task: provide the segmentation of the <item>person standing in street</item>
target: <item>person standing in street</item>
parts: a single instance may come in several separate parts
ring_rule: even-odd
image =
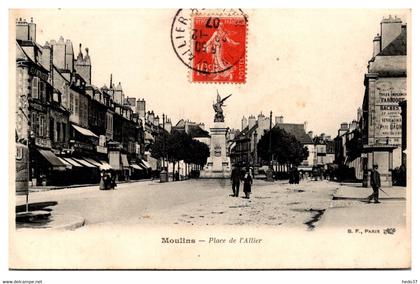
[[[233,193],[233,197],[238,197],[239,193],[239,190],[241,178],[240,168],[236,166],[232,169],[231,177],[232,189]]]
[[[373,165],[373,169],[371,172],[370,182],[373,192],[368,198],[368,203],[370,203],[372,199],[374,199],[374,203],[380,203],[379,200],[379,189],[381,186],[380,173],[379,175],[378,169],[378,165],[376,164]]]
[[[244,178],[244,186],[243,190],[245,194],[245,198],[248,199],[251,192],[252,178],[252,174],[250,169],[248,167],[247,169]]]

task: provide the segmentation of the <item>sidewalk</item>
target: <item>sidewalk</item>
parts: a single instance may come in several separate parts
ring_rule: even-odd
[[[93,184],[75,184],[71,185],[53,186],[29,186],[29,191],[32,192],[42,192],[52,190],[56,190],[73,188],[88,187],[95,186],[99,186],[99,183],[95,183]],[[121,181],[116,181],[117,184],[134,183],[151,181],[151,179],[143,179],[139,180],[135,180]],[[154,181],[158,181],[160,180],[156,180]]]
[[[358,228],[363,230],[368,229],[382,229],[406,226],[406,187],[388,187],[382,189],[387,193],[379,192],[379,204],[371,203],[367,203],[366,199],[372,192],[372,188],[365,188],[360,184],[342,184],[333,196],[330,206],[316,227],[320,228],[343,227],[350,229]]]
[[[366,188],[360,184],[356,184],[342,183],[340,187],[333,197],[333,200],[351,199],[358,200],[364,200],[372,193],[372,189],[370,187]],[[401,187],[393,186],[395,187],[390,187],[380,188],[384,191],[379,190],[379,198],[382,200],[405,200],[406,196],[406,187]]]

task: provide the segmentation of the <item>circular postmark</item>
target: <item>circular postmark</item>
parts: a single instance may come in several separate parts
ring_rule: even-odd
[[[174,52],[183,64],[195,72],[193,73],[204,75],[233,72],[234,66],[244,61],[246,49],[247,18],[241,9],[179,9],[174,16],[171,27],[171,41]]]

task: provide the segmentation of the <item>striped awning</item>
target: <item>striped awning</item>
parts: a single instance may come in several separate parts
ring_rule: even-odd
[[[74,160],[71,158],[61,158],[63,159],[72,165],[72,166],[77,167],[83,167],[82,165],[78,163]]]
[[[72,167],[72,165],[62,158],[57,156],[57,157],[62,163],[66,165],[66,168],[71,169]]]
[[[150,164],[146,161],[142,159],[141,161],[143,165],[147,168],[151,168]]]
[[[134,169],[138,170],[142,170],[144,169],[139,166],[140,165],[134,164],[130,164],[130,168],[131,167]]]
[[[85,136],[93,137],[98,138],[98,136],[88,129],[72,124],[72,127],[81,134]]]
[[[101,163],[100,169],[103,170],[108,170],[112,169],[111,165],[108,163],[102,160],[100,161]]]
[[[97,167],[101,167],[102,165],[102,164],[90,158],[83,157],[83,159],[91,164],[96,166]]]
[[[39,152],[52,167],[55,170],[65,170],[67,165],[60,160],[52,151],[48,150],[38,150]]]
[[[96,166],[82,159],[78,158],[72,158],[76,161],[82,165],[89,168],[96,168]]]

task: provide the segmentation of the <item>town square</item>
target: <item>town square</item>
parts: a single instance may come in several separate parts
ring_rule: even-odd
[[[15,123],[10,135],[14,138],[10,195],[12,229],[16,237],[15,250],[20,257],[25,249],[44,248],[47,238],[35,237],[41,234],[61,235],[64,244],[70,239],[80,239],[69,255],[90,253],[80,247],[99,238],[113,238],[119,245],[127,236],[134,237],[133,248],[140,244],[141,264],[100,259],[96,267],[92,259],[76,268],[188,268],[230,268],[235,257],[208,267],[199,252],[180,263],[163,261],[161,256],[170,245],[224,245],[265,246],[281,238],[275,250],[263,249],[267,253],[301,247],[298,241],[314,236],[308,243],[308,253],[313,253],[301,267],[296,260],[300,254],[289,254],[284,263],[270,262],[275,268],[317,268],[328,264],[333,268],[407,268],[410,224],[410,187],[411,177],[409,57],[410,13],[405,10],[388,11],[207,9],[125,10],[16,10],[10,11],[13,58],[14,89],[11,93]],[[400,253],[391,261],[356,261],[358,253],[380,247],[379,238]],[[265,268],[263,264],[244,258],[242,268]],[[16,268],[27,266],[39,268],[37,264],[15,257]],[[75,268],[74,264],[51,263],[43,256],[49,267]],[[105,244],[112,253],[120,252],[109,239]],[[333,250],[347,250],[343,263]],[[138,239],[153,236],[150,246]],[[332,250],[317,259],[318,249]],[[222,233],[237,229],[236,235]],[[51,241],[51,248],[60,244]],[[51,256],[60,251],[51,249]],[[210,255],[217,260],[218,252]],[[197,236],[203,230],[209,234]]]

